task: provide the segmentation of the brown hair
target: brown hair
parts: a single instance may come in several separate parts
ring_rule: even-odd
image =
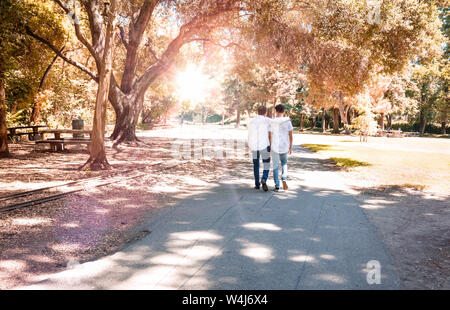
[[[284,113],[285,111],[285,107],[281,104],[277,105],[275,108],[276,112],[280,113]]]
[[[258,109],[258,115],[265,115],[267,112],[267,108],[264,106],[260,106]]]

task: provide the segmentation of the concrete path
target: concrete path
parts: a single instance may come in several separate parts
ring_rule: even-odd
[[[95,261],[73,266],[66,270],[28,288],[37,289],[241,289],[245,290],[274,289],[290,290],[299,289],[400,289],[398,276],[377,232],[354,199],[342,176],[325,168],[316,155],[298,148],[290,159],[290,191],[277,193],[257,191],[251,188],[251,175],[246,179],[228,176],[175,206],[163,209],[147,226],[151,234],[115,254]],[[367,262],[377,260],[381,267],[381,284],[367,284]]]

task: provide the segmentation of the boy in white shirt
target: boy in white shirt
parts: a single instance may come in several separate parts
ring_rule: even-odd
[[[264,191],[269,191],[266,182],[269,176],[270,162],[270,119],[266,117],[267,111],[267,107],[261,106],[258,110],[258,116],[250,121],[248,128],[248,138],[249,148],[252,154],[255,183],[255,189],[260,189],[261,183]],[[260,184],[260,174],[259,170],[261,157],[263,161],[263,175]]]
[[[284,190],[288,190],[287,180],[288,176],[287,156],[292,154],[293,140],[293,127],[291,121],[280,122],[285,119],[284,117],[285,109],[283,105],[278,105],[275,107],[276,117],[272,123],[271,121],[271,146],[273,161],[273,169],[275,185],[275,191],[278,192],[280,188],[279,172],[280,162],[281,162],[282,173],[281,178]]]

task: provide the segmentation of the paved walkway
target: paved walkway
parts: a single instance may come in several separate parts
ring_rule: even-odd
[[[165,208],[147,225],[151,234],[121,251],[98,260],[74,266],[31,287],[35,289],[254,289],[399,289],[400,285],[396,272],[377,232],[352,196],[352,192],[337,173],[327,170],[315,155],[301,149],[295,149],[295,156],[290,158],[290,191],[279,193],[256,191],[250,187],[252,180],[248,178],[227,177],[174,206]],[[377,260],[381,266],[381,284],[369,285],[367,281],[367,262]]]

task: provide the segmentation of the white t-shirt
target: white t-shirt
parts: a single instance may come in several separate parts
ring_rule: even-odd
[[[251,151],[258,151],[266,149],[270,144],[269,140],[270,120],[269,118],[259,115],[257,117],[250,121],[248,128],[248,141],[249,147]]]
[[[270,124],[270,130],[272,133],[272,142],[271,149],[275,152],[281,154],[288,153],[290,147],[289,132],[293,131],[293,126],[290,120],[281,122],[279,121],[286,118],[275,118]]]

